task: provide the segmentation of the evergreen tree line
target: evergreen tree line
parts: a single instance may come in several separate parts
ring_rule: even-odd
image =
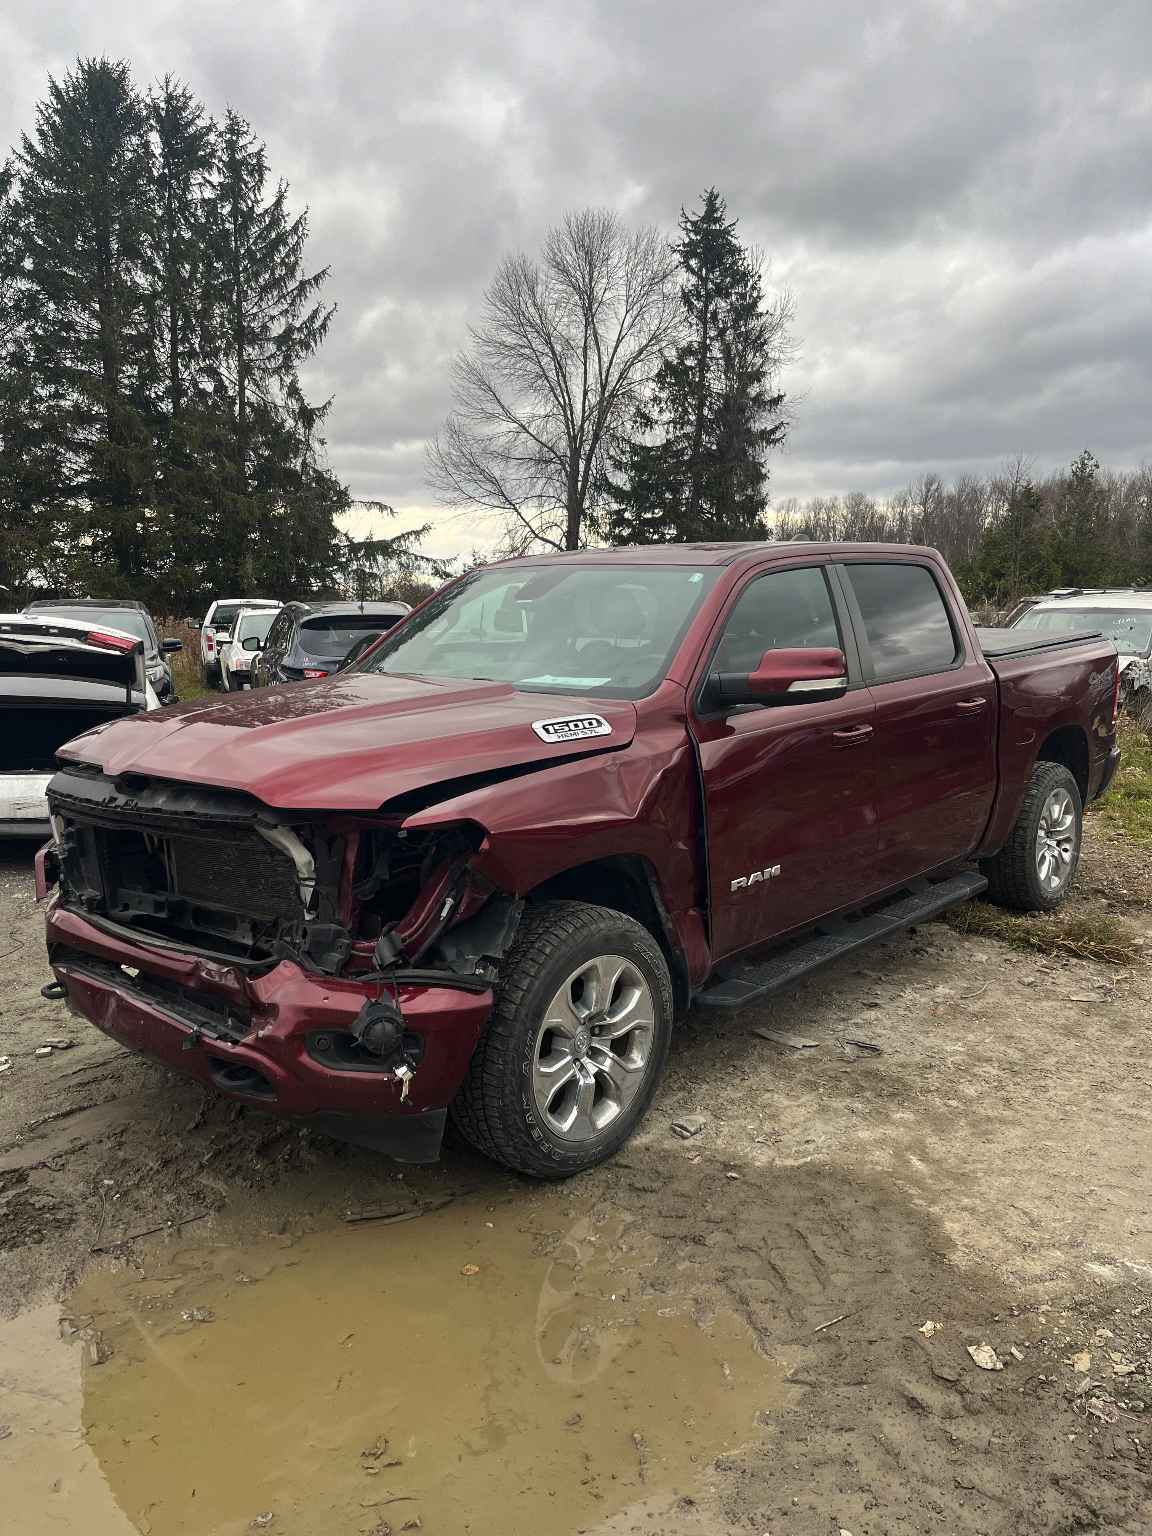
[[[950,485],[931,473],[892,498],[875,498],[861,493],[781,503],[774,520],[774,537],[913,543],[935,546],[948,558],[970,603],[1001,610],[1020,597],[1060,587],[1152,585],[1152,468],[1110,472],[1086,449],[1064,470],[1039,477],[1022,458],[990,477],[963,476]]]
[[[354,549],[335,524],[351,504],[349,492],[327,467],[321,430],[330,405],[308,400],[298,373],[327,335],[334,309],[320,299],[327,270],[307,270],[308,213],[291,211],[287,185],[271,176],[264,145],[237,111],[214,120],[185,85],[169,76],[142,93],[124,63],[90,58],[50,85],[30,131],[0,168],[0,587],[0,606],[12,606],[36,593],[136,597],[165,613],[196,612],[214,593],[296,595],[331,589],[351,565],[358,580],[410,554],[410,540],[376,540]]]

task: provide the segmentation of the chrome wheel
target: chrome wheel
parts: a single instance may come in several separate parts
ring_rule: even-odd
[[[571,973],[547,1006],[534,1046],[532,1083],[535,1105],[550,1130],[565,1141],[584,1142],[601,1135],[626,1108],[643,1084],[654,1038],[655,1004],[650,985],[636,964],[620,956],[604,954],[584,963]]]
[[[1076,811],[1070,794],[1064,788],[1057,788],[1048,795],[1041,813],[1036,840],[1036,864],[1040,884],[1047,893],[1057,892],[1066,884],[1070,876],[1075,858],[1078,831]]]

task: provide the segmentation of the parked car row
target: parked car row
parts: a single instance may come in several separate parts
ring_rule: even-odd
[[[213,602],[201,626],[201,671],[205,684],[231,691],[326,677],[347,663],[353,651],[357,657],[411,610],[402,602],[316,602],[292,601],[283,604],[267,599],[226,599]]]

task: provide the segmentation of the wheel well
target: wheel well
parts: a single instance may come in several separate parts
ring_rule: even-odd
[[[1089,755],[1087,739],[1083,730],[1076,726],[1067,726],[1053,732],[1044,742],[1037,755],[1037,760],[1059,763],[1069,769],[1076,780],[1080,793],[1082,802],[1086,802],[1089,776]]]
[[[690,991],[685,963],[660,896],[654,872],[646,860],[639,856],[620,855],[594,861],[565,870],[549,878],[526,894],[530,903],[560,899],[582,901],[620,911],[642,924],[659,943],[669,965],[677,1010],[686,1009],[690,1001]]]

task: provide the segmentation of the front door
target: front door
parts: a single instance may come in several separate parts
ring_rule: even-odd
[[[850,689],[843,697],[775,706],[743,706],[720,713],[695,713],[692,725],[699,749],[706,813],[713,955],[717,959],[762,942],[867,896],[875,886],[874,701],[856,673],[854,651],[849,644]],[[755,576],[735,595],[708,670],[751,673],[765,651],[776,647],[847,647],[823,566],[794,566]]]

